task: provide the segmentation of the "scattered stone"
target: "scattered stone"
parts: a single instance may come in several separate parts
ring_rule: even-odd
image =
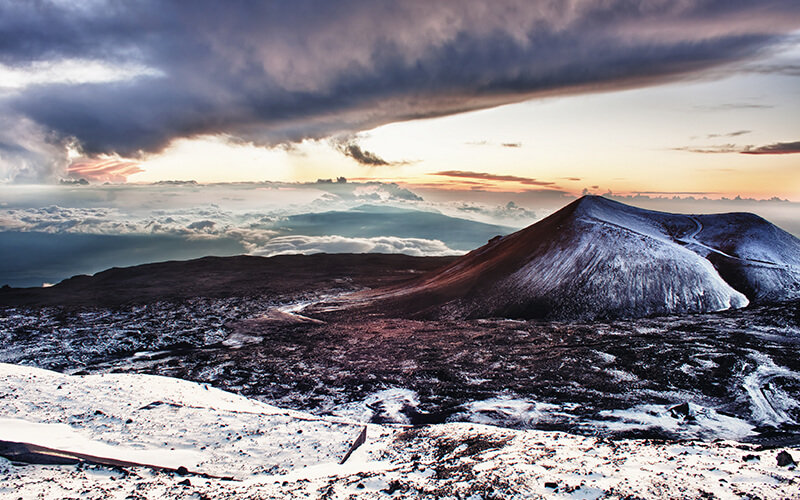
[[[545,488],[556,489],[558,488],[558,483],[556,482],[545,482],[544,486]]]
[[[744,456],[742,460],[745,462],[749,461],[753,461],[760,460],[760,457],[757,455],[752,454],[748,454]]]
[[[690,418],[690,406],[688,402],[685,402],[678,405],[673,406],[668,409],[671,414],[674,418],[680,418],[681,416],[685,418]]]
[[[777,456],[777,462],[778,466],[783,467],[789,466],[791,465],[795,465],[796,463],[793,457],[789,453],[785,451],[781,451]]]
[[[383,490],[382,491],[387,494],[391,495],[397,491],[401,489],[401,485],[399,481],[395,480],[390,482],[388,488]]]
[[[188,478],[176,483],[179,485],[187,486],[191,486],[191,483],[189,479]]]

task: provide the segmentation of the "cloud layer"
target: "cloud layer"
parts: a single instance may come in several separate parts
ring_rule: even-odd
[[[452,170],[450,171],[442,171],[431,174],[432,175],[448,177],[486,181],[516,182],[524,185],[545,186],[555,186],[554,182],[541,181],[533,178],[522,177],[510,175],[501,175],[483,172],[457,171]]]
[[[88,185],[32,186],[0,185],[0,285],[39,286],[43,282],[55,282],[78,273],[92,273],[109,267],[213,255],[337,252],[386,252],[416,255],[447,255],[477,248],[491,238],[531,224],[575,199],[550,190],[517,192],[429,192],[438,199],[426,200],[394,184],[337,182],[294,184],[272,183],[245,183],[210,185],[165,182],[154,185]],[[755,212],[796,235],[800,235],[800,204],[777,200],[760,201],[737,198],[717,200],[702,199],[703,193],[652,193],[660,196],[614,197],[623,202],[650,209],[688,213]],[[696,198],[678,199],[674,194],[695,194]]]
[[[742,146],[732,143],[715,145],[703,147],[689,147],[689,146],[673,148],[674,150],[705,154],[716,154],[737,153],[751,155],[775,155],[796,154],[800,153],[800,141],[792,142],[777,143],[761,146],[748,145]]]
[[[329,236],[290,236],[276,237],[252,252],[257,255],[269,256],[285,254],[342,253],[400,253],[415,256],[435,256],[456,255],[462,253],[451,249],[442,241],[416,238],[381,237],[363,238],[349,238],[335,235]]]
[[[0,272],[0,282],[20,284],[58,280],[80,272],[96,272],[103,266],[126,265],[159,260],[200,257],[205,251],[217,255],[244,253],[267,256],[290,253],[347,252],[360,253],[377,252],[416,255],[453,255],[475,248],[493,236],[510,232],[513,228],[474,220],[482,218],[529,224],[535,215],[509,202],[505,207],[489,207],[479,204],[458,207],[445,215],[413,193],[394,184],[335,182],[323,182],[301,184],[261,183],[200,186],[192,183],[127,186],[101,185],[42,187],[0,186],[0,255],[8,257]],[[288,190],[297,202],[305,198],[305,203],[288,203],[277,195]],[[526,214],[531,220],[520,221]]]
[[[742,151],[743,154],[759,155],[768,154],[774,155],[789,154],[800,154],[800,141],[784,143],[778,143],[757,147],[749,147]]]
[[[755,55],[800,26],[800,4],[793,0],[700,0],[631,2],[627,0],[498,0],[376,2],[367,0],[268,2],[179,2],[162,0],[69,2],[9,0],[0,4],[0,69],[16,78],[0,89],[0,115],[32,123],[40,143],[65,151],[64,143],[74,137],[84,153],[129,157],[160,151],[176,138],[223,133],[244,141],[266,144],[351,133],[394,121],[443,115],[523,100],[534,96],[630,87],[661,82]],[[24,134],[0,142],[0,157],[6,175],[34,176],[29,171],[52,172],[54,160]],[[84,64],[98,73],[77,80],[40,69],[64,66]]]

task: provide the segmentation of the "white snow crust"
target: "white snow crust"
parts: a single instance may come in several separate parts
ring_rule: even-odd
[[[122,374],[71,376],[29,367],[0,364],[0,438],[85,451],[111,458],[142,458],[152,465],[183,465],[191,471],[234,478],[230,480],[174,473],[146,467],[107,467],[96,465],[17,465],[0,458],[0,498],[352,498],[539,498],[581,499],[643,497],[650,498],[800,498],[800,471],[792,467],[777,467],[776,456],[782,449],[764,450],[734,442],[654,442],[642,440],[606,440],[557,432],[511,430],[473,423],[445,424],[416,428],[394,425],[367,425],[367,440],[344,465],[337,464],[365,424],[338,418],[322,418],[282,409],[191,382],[154,376]],[[523,407],[519,402],[501,399],[487,402],[484,410],[536,412],[545,408]],[[798,459],[800,450],[784,449]]]
[[[754,434],[754,427],[743,420],[734,417],[723,415],[710,408],[705,408],[695,404],[690,404],[690,415],[686,417],[679,415],[675,415],[666,407],[655,405],[642,405],[624,410],[601,411],[600,416],[608,419],[599,421],[589,421],[584,424],[596,428],[606,428],[610,430],[638,430],[661,429],[669,432],[691,434],[696,437],[709,440],[714,439],[723,439],[740,440]]]
[[[723,280],[708,260],[680,246],[649,234],[634,232],[612,225],[586,224],[579,240],[563,248],[555,248],[524,266],[497,285],[498,293],[515,296],[521,301],[537,298],[544,301],[551,297],[569,297],[570,302],[582,305],[583,314],[591,317],[596,315],[643,316],[654,313],[663,314],[706,312],[745,307],[750,301]],[[650,227],[639,228],[652,232]],[[576,311],[569,316],[580,315]]]
[[[744,378],[743,385],[751,399],[754,420],[766,425],[777,426],[784,424],[800,425],[800,423],[791,418],[790,411],[800,409],[800,402],[795,394],[790,394],[780,388],[779,384],[772,384],[773,379],[778,378],[800,380],[800,374],[792,371],[784,367],[778,366],[768,357],[758,353],[750,354],[756,364],[756,369]]]
[[[379,391],[368,396],[365,400],[348,403],[340,406],[333,410],[334,415],[347,418],[361,422],[369,422],[376,416],[387,422],[392,423],[409,424],[409,417],[402,411],[408,408],[416,409],[419,404],[418,394],[412,390],[395,387]]]

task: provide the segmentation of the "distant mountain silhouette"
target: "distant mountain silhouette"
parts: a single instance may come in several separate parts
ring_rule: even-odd
[[[692,216],[643,210],[597,196],[585,196],[543,220],[513,234],[494,239],[442,269],[411,282],[360,295],[373,308],[418,317],[472,318],[489,317],[568,319],[629,318],[665,314],[710,312],[747,306],[749,302],[762,303],[800,298],[800,240],[753,214],[740,213]]]
[[[332,234],[352,238],[366,238],[388,236],[403,238],[419,238],[443,241],[449,248],[460,251],[468,251],[495,235],[513,232],[514,228],[506,226],[485,223],[449,216],[439,213],[399,208],[381,205],[361,205],[350,210],[292,215],[275,222],[269,228],[281,235],[323,236]]]

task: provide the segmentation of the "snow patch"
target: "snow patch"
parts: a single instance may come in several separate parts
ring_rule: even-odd
[[[658,430],[679,439],[723,439],[740,440],[755,434],[753,426],[745,421],[737,418],[721,414],[712,409],[694,404],[688,404],[689,410],[688,415],[684,415],[668,406],[652,405],[641,405],[622,410],[608,410],[599,412],[601,419],[589,421],[584,424],[619,432],[628,431],[639,431]]]
[[[792,415],[800,413],[800,401],[797,394],[791,394],[782,388],[775,380],[782,379],[800,380],[800,374],[783,367],[777,366],[768,356],[758,353],[754,353],[750,356],[757,362],[757,368],[744,378],[743,385],[751,399],[754,420],[764,425],[779,426],[786,424],[796,425],[800,424]]]
[[[612,377],[614,381],[619,382],[634,382],[640,379],[637,376],[629,372],[623,370],[613,369],[607,369],[606,372]]]
[[[614,362],[617,358],[616,356],[609,353],[604,352],[595,350],[591,351],[605,364],[609,364]]]
[[[247,477],[253,473],[288,474],[322,464],[337,464],[364,425],[349,420],[323,419],[305,413],[283,409],[200,384],[152,375],[117,374],[70,376],[35,368],[0,364],[0,377],[4,381],[6,397],[0,400],[0,418],[4,418],[3,436],[11,441],[21,441],[14,436],[16,429],[24,439],[35,439],[37,430],[42,430],[42,439],[33,442],[53,449],[52,443],[103,457],[125,460],[127,456],[154,460],[153,465],[175,465],[174,460],[190,460],[180,464],[191,470],[219,476]],[[353,464],[370,454],[370,440],[352,456]],[[372,429],[367,435],[374,437],[393,431]]]
[[[335,415],[361,422],[373,422],[403,424],[410,424],[409,414],[417,412],[419,404],[419,398],[417,393],[411,390],[403,388],[390,388],[373,393],[362,401],[342,405],[331,411]]]
[[[194,464],[202,459],[202,454],[193,449],[178,450],[174,449],[138,449],[122,445],[113,445],[92,440],[85,432],[81,432],[66,424],[40,423],[18,419],[0,418],[0,440],[12,442],[32,444],[48,448],[63,450],[101,457],[113,457],[114,459],[176,469],[187,464]]]
[[[464,411],[452,416],[451,420],[465,420],[481,424],[517,428],[526,428],[531,427],[537,423],[550,420],[552,414],[557,412],[562,408],[558,405],[539,402],[533,402],[506,396],[473,402],[465,405]]]

